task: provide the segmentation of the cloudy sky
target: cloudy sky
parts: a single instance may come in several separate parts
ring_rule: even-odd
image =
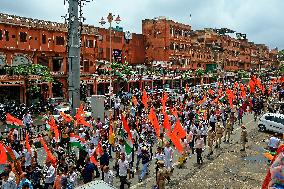
[[[246,33],[249,39],[257,43],[263,43],[267,44],[272,48],[278,47],[280,49],[284,49],[284,39],[283,35],[284,27],[283,21],[284,17],[284,0],[95,0],[87,5],[84,9],[86,19],[85,23],[99,26],[99,21],[102,16],[106,16],[110,11],[114,14],[120,14],[122,21],[120,25],[126,30],[137,33],[141,33],[141,20],[147,18],[153,18],[159,16],[165,16],[173,20],[191,25],[194,30],[208,27],[215,28],[226,27],[242,33]],[[63,4],[64,0],[1,0],[0,12],[22,16],[48,20],[52,21],[63,22],[62,16],[67,13],[67,9]]]

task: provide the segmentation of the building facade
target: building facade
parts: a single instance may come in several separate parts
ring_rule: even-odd
[[[89,96],[93,94],[106,94],[113,78],[108,75],[100,74],[98,70],[108,69],[106,65],[111,61],[122,63],[127,62],[132,66],[139,65],[145,65],[153,68],[155,62],[163,62],[157,66],[163,65],[164,69],[175,71],[182,71],[202,69],[208,72],[245,70],[278,67],[280,62],[277,59],[278,49],[270,50],[265,44],[255,44],[247,40],[243,35],[235,37],[226,33],[228,29],[224,28],[218,29],[206,29],[193,31],[190,25],[176,22],[163,17],[153,19],[146,19],[142,21],[142,34],[123,32],[122,28],[118,27],[112,29],[110,34],[109,29],[101,28],[89,25],[83,25],[81,29],[81,83],[84,90],[83,96]],[[0,14],[0,103],[6,100],[13,100],[26,103],[28,98],[26,82],[22,77],[8,74],[4,68],[24,64],[40,64],[48,67],[54,77],[56,82],[52,84],[46,83],[37,83],[41,88],[41,95],[46,99],[52,97],[62,97],[67,98],[68,82],[68,67],[66,47],[67,43],[67,25],[63,23],[58,23],[4,14]],[[129,90],[130,86],[143,87],[145,82],[153,86],[153,79],[146,78],[144,83],[143,76],[143,75],[130,76],[126,89]],[[27,80],[36,80],[37,76],[30,76]],[[164,74],[163,80],[172,80]],[[110,35],[112,40],[110,45]],[[181,81],[178,85],[182,86]],[[171,86],[175,86],[172,82]]]

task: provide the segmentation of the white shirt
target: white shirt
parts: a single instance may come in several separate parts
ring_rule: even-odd
[[[53,183],[55,180],[55,175],[56,177],[55,170],[55,169],[51,164],[50,167],[45,166],[43,170],[45,171],[42,171],[46,174],[45,177],[45,183]]]
[[[129,164],[127,160],[123,161],[120,159],[118,160],[119,172],[119,176],[127,176],[127,171],[129,168]]]
[[[104,173],[104,182],[105,182],[112,186],[113,185],[113,181],[114,175],[112,171],[110,170],[106,173]]]
[[[165,147],[164,150],[165,160],[172,160],[173,156],[173,149],[170,147]]]
[[[156,153],[155,159],[158,161],[165,161],[165,155],[162,153]]]
[[[211,121],[209,122],[214,122],[215,124],[216,120],[216,116],[215,115],[211,115],[209,120]]]

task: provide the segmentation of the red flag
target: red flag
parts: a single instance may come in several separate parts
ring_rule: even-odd
[[[149,113],[148,118],[153,126],[157,137],[159,138],[160,136],[160,128],[159,123],[157,118],[153,107],[152,107]]]
[[[144,105],[145,109],[148,109],[148,103],[147,105],[148,97],[148,96],[146,91],[144,88],[142,95],[142,102]]]
[[[75,116],[73,117],[76,119],[78,119],[84,115],[85,115],[84,108],[83,104],[81,104],[77,111]]]
[[[51,165],[56,165],[56,158],[55,157],[51,152],[47,146],[43,138],[41,137],[40,136],[39,140],[45,151],[47,155],[47,160],[48,160],[53,164]]]
[[[121,116],[121,121],[122,119],[123,126],[125,130],[128,134],[128,138],[132,140],[130,141],[133,141],[132,135],[130,131],[130,129],[128,125],[127,121],[123,115],[122,113]]]
[[[7,155],[6,150],[3,144],[1,142],[0,144],[0,164],[6,164],[7,162]]]
[[[6,122],[9,124],[13,124],[17,126],[23,126],[23,122],[21,120],[14,117],[8,113],[6,113]]]
[[[67,123],[69,123],[74,119],[69,115],[65,114],[64,112],[60,112],[60,114]]]
[[[170,138],[177,149],[181,154],[183,151],[183,147],[181,143],[181,139],[185,137],[186,136],[186,132],[185,131],[181,125],[179,120],[177,119],[176,125],[175,126],[171,134],[170,133]]]
[[[241,95],[243,99],[246,97],[246,92],[243,84],[241,82],[240,85]]]
[[[26,137],[25,142],[27,151],[31,153],[31,148],[29,142],[29,137],[28,133],[26,133]]]

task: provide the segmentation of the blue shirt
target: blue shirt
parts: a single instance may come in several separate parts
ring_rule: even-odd
[[[33,189],[33,187],[30,181],[26,178],[22,180],[21,180],[19,185],[18,188],[18,189],[22,189],[23,185],[29,185],[29,188],[32,189]]]

